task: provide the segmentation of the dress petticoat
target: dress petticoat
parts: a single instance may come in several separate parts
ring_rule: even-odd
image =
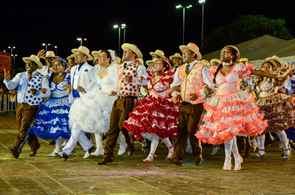
[[[37,136],[43,139],[49,140],[50,139],[56,139],[61,136],[64,139],[70,139],[71,132],[68,126],[68,121],[69,117],[68,117],[70,106],[68,99],[68,94],[67,96],[66,90],[63,86],[70,83],[70,75],[67,73],[65,76],[63,81],[57,84],[53,80],[51,83],[51,96],[46,101],[41,104],[39,109],[35,117],[35,122],[31,128],[30,127],[30,132],[33,132]],[[47,76],[51,77],[51,74]]]
[[[232,69],[226,76],[222,75],[220,70],[216,77],[216,82],[218,86],[217,92],[210,98],[208,102],[204,104],[204,107],[207,112],[203,119],[205,123],[200,126],[200,130],[196,133],[196,137],[202,140],[203,142],[216,145],[225,143],[232,139],[232,137],[237,135],[250,136],[261,134],[267,126],[267,121],[262,120],[264,115],[258,113],[259,108],[254,103],[254,99],[252,95],[239,89],[239,78],[249,77],[251,73],[255,68],[252,64],[246,63],[248,64],[237,64],[233,65]],[[210,67],[209,73],[213,80],[217,67]]]
[[[129,115],[129,119],[123,122],[123,126],[134,135],[136,135],[136,139],[139,140],[145,138],[149,139],[151,137],[155,134],[160,138],[164,138],[168,137],[174,139],[177,137],[178,127],[178,107],[173,102],[172,98],[168,98],[168,91],[173,80],[173,76],[174,72],[168,71],[159,81],[152,85],[151,78],[149,79],[148,87],[150,94],[138,102],[138,106]]]
[[[72,122],[79,126],[83,131],[93,133],[107,133],[109,129],[110,121],[110,117],[112,109],[113,104],[117,97],[115,96],[109,96],[110,92],[116,90],[117,82],[117,64],[111,64],[108,68],[102,71],[104,69],[98,69],[96,73],[97,79],[97,83],[90,86],[86,94],[79,98],[75,100],[71,107],[70,111],[69,116]],[[103,78],[99,78],[97,74],[100,74],[105,75]]]

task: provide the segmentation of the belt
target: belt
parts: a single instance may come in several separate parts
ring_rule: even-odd
[[[137,99],[137,97],[135,96],[118,96],[118,99]]]

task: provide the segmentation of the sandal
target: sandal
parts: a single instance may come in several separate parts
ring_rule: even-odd
[[[150,153],[147,158],[142,161],[146,162],[148,162],[146,163],[152,164],[154,160],[154,157],[158,157],[155,155],[156,154]]]
[[[231,162],[231,158],[227,158],[226,156],[224,163],[223,170],[231,170],[231,166],[232,166]]]
[[[235,156],[235,166],[234,170],[236,171],[241,169],[241,165],[243,162],[243,158],[239,155],[241,154],[239,154]],[[237,159],[239,160],[236,160]]]
[[[284,153],[283,157],[284,157],[282,161],[283,162],[287,162],[285,161],[289,160],[292,155],[292,151],[289,145],[289,148],[285,150],[284,149]],[[289,154],[285,154],[288,152],[289,150]]]
[[[266,151],[263,149],[259,149],[259,151],[256,155],[252,156],[252,158],[259,159],[259,158],[264,159],[265,158],[265,154],[260,154],[260,151]]]
[[[174,153],[174,147],[172,144],[171,148],[170,146],[168,150],[169,152],[167,158],[172,158],[172,157]],[[172,150],[172,151],[169,150],[173,149]]]

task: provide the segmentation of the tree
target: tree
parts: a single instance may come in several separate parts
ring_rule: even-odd
[[[289,31],[285,26],[286,23],[284,19],[270,19],[262,15],[238,15],[239,19],[228,24],[228,25],[220,27],[211,32],[208,36],[204,37],[204,45],[202,49],[203,53],[209,53],[217,50],[229,44],[236,44],[256,38],[262,36],[266,34],[283,39],[288,40],[293,39],[293,37]]]

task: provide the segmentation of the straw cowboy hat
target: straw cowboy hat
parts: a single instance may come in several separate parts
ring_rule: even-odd
[[[169,60],[166,58],[157,58],[156,60],[155,58],[155,63],[160,60],[162,60],[166,62],[169,66],[169,69],[171,69],[171,64],[170,60]]]
[[[211,59],[210,62],[210,66],[217,66],[222,63],[222,61],[218,59]],[[212,65],[215,64],[217,65]]]
[[[89,61],[93,60],[93,58],[89,53],[89,49],[87,47],[83,46],[79,46],[79,48],[75,48],[71,50],[72,52],[73,53],[80,52],[86,55],[87,57],[87,61]]]
[[[70,59],[74,59],[75,58],[74,54],[72,54],[65,59],[69,60]]]
[[[93,51],[91,52],[92,56],[96,55],[100,55],[100,54],[102,50],[98,50],[100,51]]]
[[[123,50],[124,51],[127,49],[129,49],[133,51],[137,56],[137,58],[143,58],[143,56],[141,52],[136,45],[128,43],[124,43],[121,47]]]
[[[205,65],[208,69],[210,66],[210,64],[208,60],[204,59],[201,60],[201,61],[203,65]]]
[[[40,57],[43,59],[50,58],[56,58],[59,57],[54,55],[56,54],[52,51],[47,51],[44,57]]]
[[[193,43],[189,43],[188,45],[183,45],[179,46],[179,47],[182,52],[186,49],[188,49],[197,54],[197,60],[201,60],[202,58],[202,56],[200,52],[199,53],[199,49],[197,45]]]
[[[142,58],[137,58],[136,61],[137,61],[142,65],[144,65],[144,62]]]
[[[272,62],[273,66],[274,65],[281,70],[283,70],[287,65],[288,64],[277,56],[274,55],[274,56],[266,58],[265,60],[261,65],[261,66],[266,62],[268,61]]]
[[[237,52],[237,62],[240,58],[241,54],[238,48],[233,45],[228,45],[224,47],[221,51],[226,48],[230,48],[228,47],[235,49]]]
[[[146,63],[148,66],[149,67],[153,66],[155,63],[155,61],[159,58],[155,58],[152,60],[147,60]]]
[[[164,56],[164,52],[161,50],[158,49],[154,52],[150,52],[150,55],[157,55],[161,57],[162,58],[167,58]]]
[[[38,69],[42,69],[43,67],[43,66],[39,59],[36,55],[32,55],[29,57],[24,57],[22,58],[25,63],[29,63],[27,62],[31,61],[35,62],[38,66]]]
[[[174,57],[175,58],[181,58],[183,61],[183,57],[179,54],[181,53],[176,53],[168,58],[172,61]]]

